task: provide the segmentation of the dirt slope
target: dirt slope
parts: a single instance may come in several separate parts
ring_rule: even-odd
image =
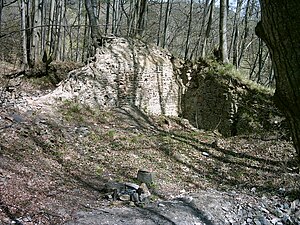
[[[261,212],[264,219],[268,221],[278,218],[278,222],[289,216],[296,225],[300,205],[298,201],[300,183],[299,172],[294,166],[295,152],[290,142],[271,138],[267,140],[257,136],[241,136],[225,139],[220,134],[193,129],[186,121],[177,118],[149,117],[136,108],[130,106],[109,111],[93,109],[75,102],[65,101],[55,105],[48,105],[38,100],[45,92],[36,91],[30,80],[18,79],[20,87],[13,92],[0,111],[0,224],[16,223],[21,224],[89,224],[94,218],[99,225],[110,213],[121,222],[108,221],[107,224],[141,224],[152,218],[155,224],[190,224],[188,218],[196,224],[224,224],[231,221],[235,224],[252,224],[258,215],[253,212]],[[156,182],[150,188],[152,195],[149,208],[142,209],[129,207],[126,202],[107,200],[106,184],[110,182],[137,182],[136,177],[137,171],[143,167],[156,172]],[[185,215],[181,207],[187,207],[186,200],[190,208]],[[134,222],[128,216],[132,213],[139,219]],[[96,217],[104,209],[104,217]],[[203,220],[201,212],[207,216]],[[147,216],[141,216],[137,211]],[[239,222],[239,217],[244,219]],[[196,211],[191,210],[192,206]]]

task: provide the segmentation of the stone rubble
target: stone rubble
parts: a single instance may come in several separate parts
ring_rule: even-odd
[[[106,193],[107,191],[106,198],[110,201],[118,201],[126,202],[133,205],[139,206],[148,204],[150,201],[151,194],[146,184],[144,182],[140,185],[139,185],[132,183],[127,182],[123,183],[118,183],[112,182],[114,183],[108,183],[106,187]]]

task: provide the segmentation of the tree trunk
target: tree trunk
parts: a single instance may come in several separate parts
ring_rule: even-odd
[[[227,63],[229,62],[228,58],[227,39],[227,9],[226,0],[220,0],[220,15],[219,34],[220,38],[219,45],[219,51],[221,55],[221,60],[223,63]]]
[[[208,14],[209,8],[209,4],[210,0],[205,0],[205,4],[204,2],[201,4],[204,4],[202,14],[203,15],[201,19],[201,23],[199,19],[199,24],[201,24],[200,29],[198,37],[193,49],[190,54],[190,59],[192,59],[195,53],[195,58],[198,58],[198,53],[200,45],[204,42],[205,37],[202,37],[205,35],[203,35],[206,23],[206,18]]]
[[[273,63],[276,83],[275,102],[280,109],[282,110],[289,121],[294,145],[298,156],[299,163],[300,165],[300,82],[300,19],[299,15],[300,7],[300,0],[294,0],[284,1],[280,0],[260,0],[262,12],[261,20],[256,27],[256,34],[265,41],[269,49]]]
[[[82,8],[81,10],[82,4],[82,0],[79,0],[78,3],[78,12],[77,16],[78,18],[77,28],[76,47],[76,55],[75,55],[77,63],[79,61],[79,57],[80,53],[79,54],[80,38],[81,37],[80,30],[81,22],[82,12]],[[65,33],[65,28],[64,31]]]
[[[53,54],[53,42],[54,36],[53,38],[54,24],[54,16],[55,6],[55,2],[54,0],[50,0],[49,5],[50,5],[50,9],[48,20],[48,30],[47,37],[46,46],[45,50],[47,55],[50,56]]]
[[[41,20],[42,11],[41,13],[42,8],[41,4],[39,0],[35,0],[34,3],[34,11],[32,14],[33,27],[32,44],[33,59],[34,63],[38,63],[36,62],[40,61],[41,53],[40,49],[41,35],[41,24],[42,18]]]
[[[212,0],[210,4],[210,10],[208,23],[206,29],[205,36],[203,42],[202,48],[201,51],[201,57],[204,58],[206,57],[206,50],[208,38],[209,38],[212,26],[213,16],[215,0]]]
[[[3,0],[0,0],[0,35],[2,31],[1,29],[2,27],[2,10],[4,5]]]
[[[27,48],[27,43],[26,26],[26,11],[25,0],[21,0],[21,22],[22,40],[22,53],[23,51],[22,59],[22,63],[25,70],[28,66]]]
[[[189,51],[190,39],[191,28],[192,18],[193,14],[192,16],[193,8],[193,0],[191,0],[190,3],[189,15],[188,26],[187,34],[186,38],[185,47],[185,54],[184,59],[187,60]]]
[[[162,47],[164,48],[166,47],[167,35],[168,21],[170,13],[170,0],[167,0],[167,4],[165,14],[164,26],[163,33],[163,38],[162,42],[163,40]]]
[[[233,65],[237,68],[235,69],[239,69],[238,58],[238,54],[239,36],[239,31],[240,15],[241,11],[243,2],[242,0],[238,0],[237,2],[236,11],[234,19],[234,26],[232,36],[232,50],[233,54],[232,59]],[[231,46],[230,49],[231,51]],[[229,57],[230,59],[230,56]]]
[[[108,29],[110,21],[110,0],[107,0],[106,5],[106,15],[105,30],[105,35],[109,34],[108,33]]]
[[[161,31],[162,17],[163,1],[164,0],[161,0],[160,4],[159,19],[158,29],[157,36],[157,43],[156,41],[157,46],[160,46],[160,35]]]
[[[253,0],[247,0],[246,6],[245,7],[246,9],[244,19],[244,33],[242,39],[242,41],[240,49],[240,53],[239,58],[237,64],[240,65],[244,55],[246,49],[247,39],[249,35],[249,21],[248,21],[251,14],[252,14],[253,8],[254,5]]]
[[[94,0],[85,0],[85,5],[89,20],[91,29],[91,36],[93,43],[94,47],[96,48],[102,45],[102,36],[99,29],[99,25],[98,20],[96,16],[94,8],[95,4]]]
[[[142,37],[144,33],[145,29],[145,25],[147,20],[147,0],[140,0],[139,9],[138,7],[138,12],[137,29],[137,34]]]

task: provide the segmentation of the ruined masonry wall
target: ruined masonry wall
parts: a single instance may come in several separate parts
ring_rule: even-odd
[[[66,99],[78,99],[81,103],[96,107],[107,108],[116,107],[128,104],[132,104],[149,114],[178,116],[179,106],[179,85],[174,74],[171,59],[171,55],[167,52],[155,46],[146,45],[138,41],[129,40],[117,38],[112,40],[103,47],[98,49],[96,54],[94,60],[82,68],[71,72],[68,79],[59,85],[59,86],[52,94],[61,100]]]

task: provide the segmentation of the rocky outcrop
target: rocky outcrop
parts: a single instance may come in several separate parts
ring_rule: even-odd
[[[62,100],[65,99],[75,99],[80,102],[94,107],[107,108],[116,107],[128,104],[135,106],[149,114],[174,116],[178,116],[179,103],[178,105],[179,91],[179,85],[174,76],[173,67],[171,60],[171,54],[155,46],[147,45],[137,40],[130,40],[122,38],[112,38],[104,44],[104,46],[98,49],[96,54],[87,65],[80,69],[71,72],[68,79],[62,82],[59,86],[51,95]]]

